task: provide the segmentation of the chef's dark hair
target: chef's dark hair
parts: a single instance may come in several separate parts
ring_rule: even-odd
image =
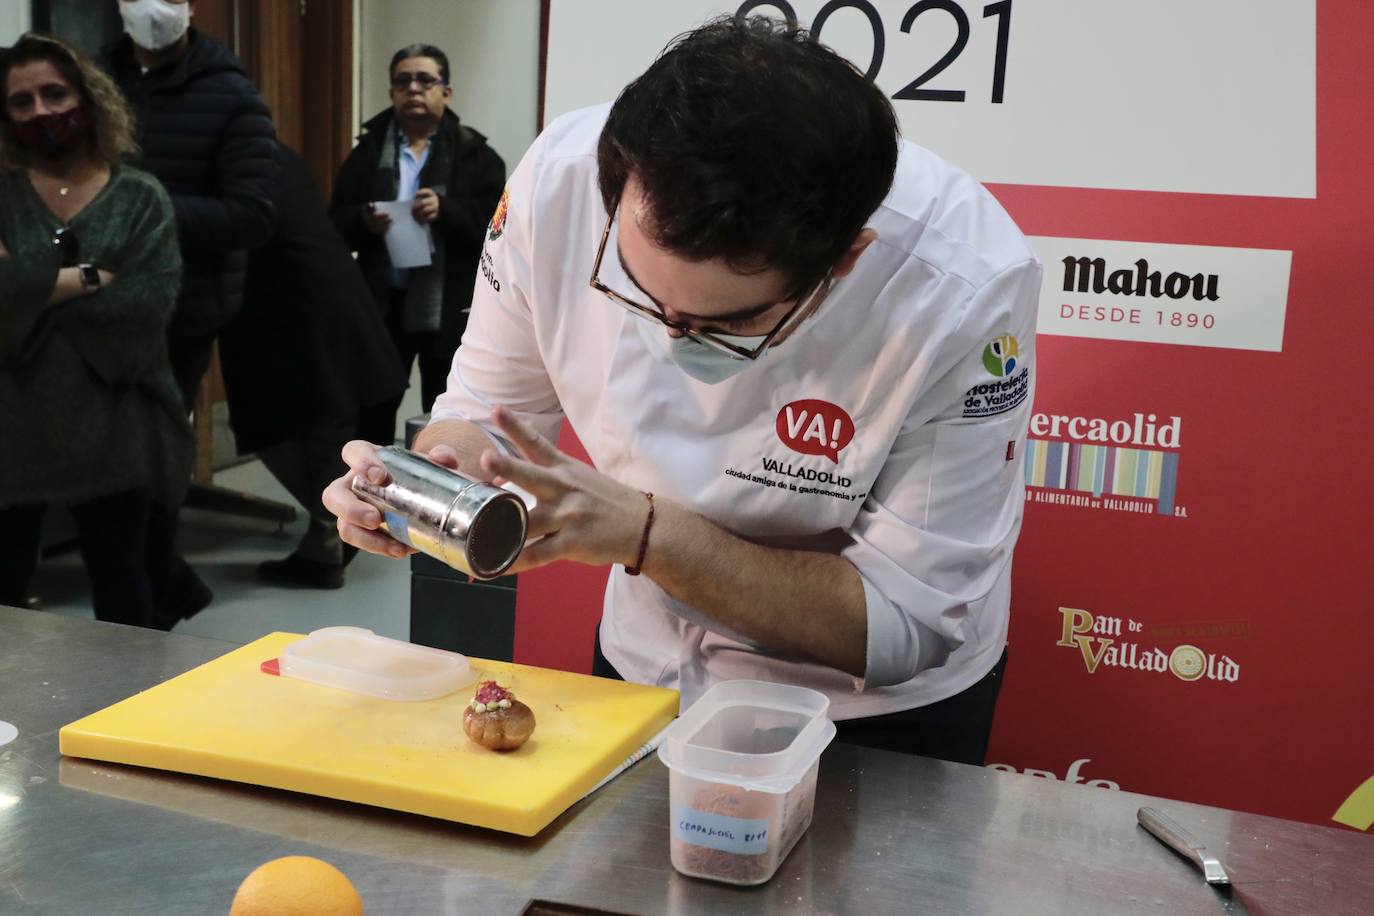
[[[406,60],[423,57],[433,59],[438,65],[440,77],[446,85],[450,84],[450,70],[449,61],[445,53],[440,49],[431,45],[419,43],[406,46],[395,53],[392,57],[388,73],[389,78],[394,76],[397,65]]]
[[[721,259],[742,273],[780,268],[792,281],[792,296],[801,295],[841,258],[890,189],[896,164],[898,129],[895,113],[885,95],[851,63],[818,42],[805,30],[762,16],[743,18],[726,16],[675,38],[650,68],[621,92],[601,133],[598,149],[599,187],[608,212],[618,202],[630,174],[643,186],[651,219],[645,227],[659,246],[693,260]]]

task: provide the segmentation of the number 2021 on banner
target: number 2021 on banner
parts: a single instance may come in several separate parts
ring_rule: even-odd
[[[924,71],[891,96],[896,100],[966,102],[966,90],[950,88],[934,88],[927,85],[958,59],[968,45],[973,26],[963,5],[955,0],[920,0],[907,9],[900,22],[901,33],[912,34],[922,16],[943,14],[953,19],[957,32],[952,45]],[[854,9],[865,16],[872,30],[872,57],[866,69],[867,78],[876,81],[884,62],[887,41],[884,22],[871,0],[830,0],[817,12],[810,25],[811,32],[819,41],[830,17],[841,10]],[[982,7],[981,18],[995,20],[997,34],[993,68],[991,103],[1000,104],[1004,100],[1013,0],[999,0]],[[798,25],[796,10],[787,0],[748,0],[737,9],[737,15],[743,16],[756,12],[767,13],[770,9],[780,12],[790,25]]]

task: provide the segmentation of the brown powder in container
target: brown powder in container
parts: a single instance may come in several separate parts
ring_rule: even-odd
[[[720,880],[741,883],[759,883],[766,879],[775,863],[773,854],[769,852],[758,854],[738,854],[688,843],[673,837],[671,841],[673,858],[684,870]],[[777,826],[775,819],[778,807],[776,797],[723,784],[712,784],[700,791],[690,802],[689,807],[704,813],[750,820],[769,820],[770,848],[774,842],[772,835]]]

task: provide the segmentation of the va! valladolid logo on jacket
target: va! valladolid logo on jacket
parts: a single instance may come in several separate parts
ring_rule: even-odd
[[[1019,343],[1016,337],[1008,334],[993,339],[984,348],[981,355],[982,366],[995,380],[976,385],[965,392],[962,417],[967,418],[978,418],[992,416],[1012,410],[1024,402],[1028,394],[1030,378],[1029,367],[1022,364]]]
[[[1117,418],[1073,416],[1038,412],[1031,417],[1024,466],[1027,502],[1186,518],[1188,509],[1177,501],[1182,439],[1182,417],[1140,412]]]
[[[1162,646],[1153,643],[1141,622],[1132,619],[1091,613],[1084,609],[1060,607],[1060,635],[1057,646],[1078,650],[1088,674],[1095,675],[1103,668],[1120,669],[1171,675],[1184,682],[1208,681],[1234,683],[1240,679],[1240,664],[1227,655],[1210,652],[1190,643]],[[1244,635],[1245,629],[1238,633],[1233,630],[1227,635]]]
[[[840,471],[841,453],[854,439],[857,427],[848,412],[836,404],[818,399],[800,399],[784,405],[775,416],[774,429],[779,442],[798,455],[825,457],[835,468],[816,468],[809,462],[767,454],[761,457],[759,471],[752,473],[732,468],[725,469],[725,475],[761,486],[775,488],[800,495],[818,495],[851,501],[864,499],[868,493],[852,491],[853,480]]]

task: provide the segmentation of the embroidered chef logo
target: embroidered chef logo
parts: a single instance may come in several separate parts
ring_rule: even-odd
[[[803,399],[786,404],[777,414],[775,428],[779,439],[792,450],[807,455],[823,455],[838,465],[839,454],[852,440],[855,434],[854,422],[847,412],[835,404],[817,399]]]
[[[509,206],[509,191],[507,187],[503,192],[489,226],[488,238],[492,241],[496,240],[502,235],[506,222]]]
[[[1011,375],[1019,364],[1019,344],[1016,338],[1010,335],[1004,335],[993,339],[985,348],[982,355],[983,364],[992,375],[1001,378]]]

